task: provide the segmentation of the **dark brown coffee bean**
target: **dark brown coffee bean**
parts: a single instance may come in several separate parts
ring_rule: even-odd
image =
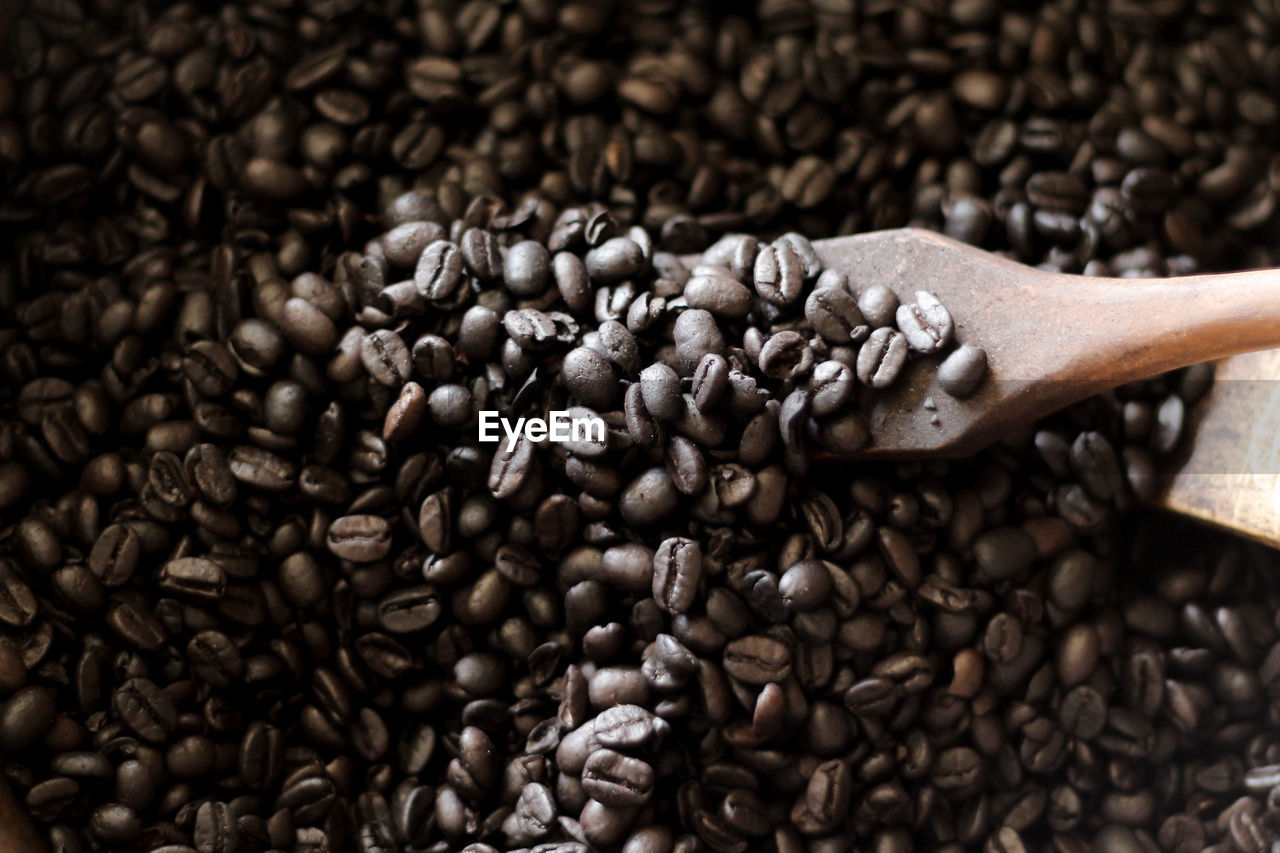
[[[896,323],[912,350],[927,353],[936,352],[946,347],[951,341],[954,330],[954,324],[950,314],[937,297],[926,291],[917,291],[915,295],[916,303],[900,305],[896,313]]]
[[[198,633],[187,643],[187,657],[194,674],[204,682],[214,687],[226,687],[237,681],[242,675],[244,668],[243,660],[239,651],[228,636],[218,631],[209,630]]]
[[[49,689],[33,685],[21,688],[6,699],[0,707],[0,745],[10,751],[20,751],[30,749],[40,742],[53,726],[56,709],[54,693]]]
[[[201,394],[212,397],[220,396],[230,391],[238,377],[238,367],[234,358],[226,347],[214,341],[199,341],[192,346],[182,361],[186,376]]]
[[[584,260],[585,268],[591,279],[606,284],[622,281],[632,276],[641,270],[646,261],[644,252],[640,245],[626,237],[613,237],[587,252]]]
[[[834,758],[817,766],[810,777],[806,786],[803,799],[804,806],[810,816],[820,825],[833,826],[848,810],[853,793],[854,779],[852,770],[847,762]]]
[[[481,281],[497,281],[503,277],[503,256],[496,238],[491,232],[477,228],[471,228],[464,233],[459,243],[459,248],[467,269]]]
[[[162,587],[173,594],[196,600],[215,601],[224,594],[226,587],[226,575],[223,567],[213,560],[199,557],[185,557],[172,560],[164,564],[159,573],[159,582]]]
[[[587,794],[605,805],[620,807],[637,806],[647,802],[653,793],[655,782],[653,769],[643,761],[602,747],[592,753],[585,763],[582,772],[582,785]]]
[[[969,345],[962,345],[944,359],[939,367],[937,376],[940,387],[952,396],[961,399],[971,396],[977,389],[987,374],[987,354],[982,348]]]
[[[791,653],[785,645],[769,637],[756,635],[734,640],[725,647],[723,661],[725,671],[734,678],[747,684],[759,686],[767,683],[784,681],[792,669]]]
[[[854,297],[843,287],[816,287],[805,302],[805,317],[814,330],[828,341],[838,344],[863,341],[870,332]]]
[[[860,295],[857,306],[870,326],[875,330],[892,325],[895,321],[896,313],[899,307],[899,299],[892,289],[882,284],[877,284],[869,287]]]
[[[807,375],[813,367],[813,353],[804,337],[797,332],[791,331],[784,331],[770,336],[760,351],[759,362],[761,372],[773,379],[791,379]]]
[[[676,352],[685,375],[691,373],[704,356],[710,354],[723,355],[725,347],[725,339],[712,314],[699,308],[682,312],[677,318],[673,330],[673,335]]]
[[[653,555],[653,596],[663,610],[673,614],[686,612],[692,605],[702,575],[702,555],[698,544],[692,540],[678,537],[664,540]]]
[[[192,489],[187,480],[182,461],[173,453],[161,452],[153,455],[148,473],[149,484],[158,498],[171,506],[180,507],[188,505],[193,497]]]
[[[125,642],[131,646],[150,652],[156,652],[164,648],[169,639],[164,625],[150,613],[127,600],[110,609],[107,618],[107,625]]]
[[[150,680],[143,678],[133,678],[121,685],[112,696],[112,709],[127,726],[145,740],[154,743],[163,743],[169,736],[177,723],[177,711],[172,699]]]
[[[209,801],[202,804],[196,811],[193,838],[198,853],[227,853],[239,849],[240,841],[239,824],[235,816],[224,802]]]
[[[14,563],[8,560],[0,559],[0,621],[14,628],[21,628],[30,625],[38,613],[38,604],[34,594]]]
[[[744,318],[751,310],[751,293],[746,287],[727,274],[708,273],[692,276],[685,285],[683,293],[689,307],[706,310],[716,316],[728,318]]]
[[[426,247],[418,259],[414,275],[414,282],[418,291],[423,297],[435,301],[445,300],[452,296],[462,282],[464,260],[462,253],[458,246],[446,240],[437,240]]]
[[[765,301],[778,306],[786,306],[798,300],[802,294],[805,275],[804,263],[789,242],[779,241],[761,249],[754,262],[753,280],[756,291]]]
[[[389,552],[391,544],[391,530],[387,521],[379,516],[365,514],[347,516],[336,519],[329,527],[326,537],[326,544],[331,552],[343,559],[359,563],[373,562],[381,559]]]
[[[426,586],[402,590],[384,597],[378,604],[378,622],[386,630],[393,633],[409,633],[419,631],[431,626],[441,615],[442,605],[439,597],[433,587]]]
[[[372,378],[380,384],[397,388],[411,376],[411,355],[407,346],[399,335],[388,330],[377,330],[364,337],[360,350],[361,361]]]
[[[236,445],[230,452],[228,459],[231,474],[238,481],[259,490],[270,492],[281,492],[290,490],[296,483],[296,470],[293,464],[281,456],[263,449],[246,445]]]
[[[864,384],[874,388],[887,388],[896,380],[906,361],[908,344],[904,335],[888,326],[875,329],[859,349],[856,365],[857,376]]]

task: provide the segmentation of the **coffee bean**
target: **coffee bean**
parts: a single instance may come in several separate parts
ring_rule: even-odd
[[[778,306],[786,306],[798,300],[802,293],[806,271],[802,260],[789,242],[779,241],[761,249],[754,262],[753,280],[756,291],[765,301]]]
[[[0,559],[0,621],[14,628],[26,627],[32,623],[38,612],[38,603],[31,589],[14,564],[8,560]]]
[[[126,725],[140,737],[152,743],[162,743],[167,739],[177,723],[177,711],[172,699],[151,681],[144,678],[133,678],[122,684],[113,695],[111,701],[112,709]]]
[[[731,318],[742,318],[751,312],[751,294],[749,289],[727,274],[715,273],[693,275],[684,286],[683,295],[689,307],[705,310],[718,317]]]
[[[969,345],[962,345],[945,358],[938,369],[937,377],[940,387],[952,396],[961,399],[971,396],[977,389],[987,374],[987,354],[982,348]]]
[[[397,387],[409,379],[411,372],[411,355],[407,346],[399,335],[387,330],[376,330],[364,338],[360,348],[361,360],[370,377],[382,385]]]
[[[224,594],[226,589],[226,576],[223,567],[213,560],[197,557],[185,557],[172,560],[164,564],[159,573],[159,582],[162,587],[173,594],[190,598],[194,600],[216,600]]]
[[[817,560],[804,560],[790,567],[779,580],[778,589],[787,608],[793,611],[803,611],[815,609],[825,603],[832,588],[832,577],[825,564]]]
[[[238,374],[238,367],[234,358],[226,347],[213,341],[199,341],[192,346],[183,360],[184,372],[195,388],[202,394],[212,397],[221,396],[232,389]]]
[[[840,411],[851,399],[856,388],[856,382],[853,371],[845,364],[833,360],[821,363],[815,367],[811,379],[812,391],[811,412],[816,417],[823,417]]]
[[[661,421],[674,421],[683,409],[680,393],[679,375],[667,365],[658,363],[648,366],[641,372],[639,383],[645,408],[649,414]]]
[[[804,337],[795,331],[783,331],[769,337],[760,351],[759,358],[761,372],[772,379],[791,379],[808,374],[813,367],[813,353]]]
[[[926,291],[917,291],[915,295],[916,302],[908,305],[900,305],[896,312],[896,322],[911,349],[926,353],[939,351],[948,345],[953,335],[954,325],[950,314],[938,299],[932,294]]]
[[[126,845],[133,843],[143,831],[143,822],[134,810],[118,803],[100,806],[93,811],[89,818],[88,827],[93,837],[103,843],[111,846]]]
[[[439,618],[442,608],[439,596],[431,586],[424,586],[393,593],[383,598],[378,605],[378,622],[384,629],[393,633],[409,633],[422,630],[430,626]]]
[[[238,481],[259,490],[270,492],[282,492],[291,489],[296,481],[296,470],[293,464],[277,454],[255,447],[244,445],[236,445],[230,452],[228,459],[231,474]]]
[[[298,297],[292,297],[284,303],[280,319],[281,330],[287,340],[302,353],[317,357],[329,354],[338,342],[339,334],[332,320],[310,302]]]
[[[463,256],[457,245],[446,240],[438,240],[426,246],[418,260],[414,275],[415,286],[422,297],[435,301],[445,300],[452,296],[462,282],[463,268]]]
[[[815,331],[828,341],[838,344],[863,341],[870,331],[864,320],[863,315],[852,295],[842,287],[816,287],[810,294],[805,303],[805,317]]]
[[[853,791],[854,779],[852,771],[847,762],[836,759],[817,765],[810,777],[806,786],[803,800],[804,806],[810,816],[820,825],[833,826],[848,811]]]
[[[602,747],[592,753],[585,763],[582,772],[582,785],[588,795],[608,806],[625,807],[642,805],[652,796],[654,788],[654,774],[652,768],[643,761]]]
[[[388,522],[380,517],[366,514],[346,516],[335,520],[329,527],[326,537],[326,544],[331,552],[343,559],[359,563],[373,562],[386,556],[391,546],[391,531]]]
[[[244,665],[239,651],[228,636],[218,631],[209,630],[198,633],[187,644],[187,654],[193,673],[203,681],[215,687],[226,687],[238,680],[243,673]]]
[[[791,653],[784,644],[770,637],[755,635],[732,641],[725,647],[723,663],[726,672],[734,678],[747,684],[759,686],[767,683],[784,681],[792,669]]]
[[[723,355],[725,344],[723,334],[717,325],[712,314],[703,310],[695,309],[683,312],[677,317],[673,331],[675,346],[683,371],[687,374],[693,371],[704,356],[710,354]]]
[[[874,330],[859,349],[856,365],[857,376],[864,384],[874,388],[887,388],[896,380],[906,361],[908,346],[907,340],[904,335],[889,327],[881,327]]]
[[[702,554],[696,542],[682,538],[668,538],[660,544],[653,557],[653,596],[663,610],[673,614],[685,612],[691,606],[696,595],[702,572]]]
[[[213,801],[204,803],[196,810],[193,838],[198,853],[224,853],[238,849],[240,843],[239,824],[235,816],[225,803]]]
[[[899,299],[892,289],[882,284],[876,284],[867,288],[858,299],[857,306],[868,324],[874,329],[890,326],[895,322],[896,314],[899,307]]]
[[[694,372],[692,390],[695,405],[699,411],[711,411],[728,390],[730,369],[728,361],[722,356],[709,352],[700,361]]]
[[[578,347],[566,354],[562,367],[562,379],[570,393],[587,406],[603,411],[613,408],[618,392],[618,386],[607,358],[596,350],[585,347]]]
[[[30,749],[40,742],[53,726],[56,709],[54,693],[46,688],[32,685],[21,688],[8,697],[0,707],[0,743],[6,750],[19,751]]]

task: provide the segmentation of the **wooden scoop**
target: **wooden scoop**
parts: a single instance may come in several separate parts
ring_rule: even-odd
[[[1105,389],[1199,362],[1280,346],[1280,271],[1268,270],[1164,279],[1114,279],[1059,274],[1028,267],[927,231],[901,229],[814,242],[814,247],[826,267],[844,271],[859,292],[876,283],[891,287],[906,304],[922,289],[937,296],[953,316],[957,341],[983,347],[988,355],[989,373],[974,395],[962,401],[945,392],[936,380],[939,357],[912,357],[893,386],[874,395],[866,417],[874,440],[864,454],[871,458],[969,455],[1018,427]]]
[[[958,341],[982,347],[988,353],[988,375],[974,395],[961,401],[942,390],[935,376],[942,358],[912,356],[894,386],[873,396],[867,416],[873,442],[863,455],[868,458],[963,456],[987,446],[1013,429],[1108,388],[1192,364],[1235,356],[1219,366],[1215,386],[1202,410],[1189,456],[1158,504],[1280,547],[1280,351],[1254,352],[1280,346],[1280,269],[1160,279],[1096,278],[1048,272],[1023,265],[927,231],[907,228],[818,241],[813,244],[825,267],[844,271],[859,292],[874,284],[886,284],[906,303],[921,289],[934,293],[952,314]]]

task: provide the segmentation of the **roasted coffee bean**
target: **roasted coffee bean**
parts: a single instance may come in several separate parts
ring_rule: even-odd
[[[813,366],[813,353],[804,337],[795,331],[783,331],[769,337],[760,350],[759,361],[761,372],[773,379],[791,379],[808,374]]]
[[[664,540],[655,552],[653,559],[653,596],[663,610],[671,614],[683,613],[689,609],[697,593],[702,573],[702,555],[698,544],[693,540],[675,537]]]
[[[121,685],[112,696],[111,702],[113,710],[124,723],[141,738],[152,743],[163,743],[170,735],[177,723],[177,710],[171,698],[151,681],[145,678],[133,678]]]
[[[652,768],[642,760],[624,755],[607,748],[601,748],[592,753],[584,765],[581,778],[584,791],[598,801],[608,806],[625,807],[642,805],[652,796],[654,788],[654,774]]]
[[[193,838],[198,853],[224,853],[238,849],[240,844],[239,823],[236,817],[225,803],[213,801],[204,803],[196,810]]]
[[[803,261],[789,242],[779,241],[761,248],[755,259],[753,273],[753,281],[756,291],[766,302],[780,306],[786,306],[796,301],[802,295],[806,270]]]
[[[16,566],[11,561],[0,559],[0,621],[13,628],[21,628],[30,625],[38,613],[38,603],[35,596]]]
[[[731,676],[747,684],[760,686],[767,683],[784,681],[792,669],[791,652],[785,645],[774,639],[763,636],[749,636],[734,641],[725,646],[723,662],[725,670]]]
[[[808,815],[820,825],[833,826],[848,810],[853,792],[854,777],[848,762],[836,759],[819,764],[810,776],[804,792],[803,803]]]
[[[414,283],[419,293],[425,298],[435,301],[445,300],[452,296],[462,282],[463,270],[463,256],[457,245],[446,240],[437,240],[426,247],[418,259],[414,275]]]
[[[881,284],[876,284],[866,288],[859,297],[857,305],[868,324],[874,329],[891,326],[895,321],[897,311],[900,306],[898,297],[894,291],[885,285]]]
[[[606,284],[621,281],[630,277],[639,271],[645,263],[644,251],[636,242],[626,237],[613,237],[587,252],[584,261],[587,273],[594,280]]]
[[[862,341],[869,333],[869,329],[853,296],[843,287],[817,287],[808,297],[805,304],[805,317],[815,331],[828,341],[835,344],[856,343]]]
[[[247,445],[234,446],[227,457],[231,473],[236,480],[252,488],[270,492],[282,492],[291,489],[296,481],[296,468],[292,462],[270,451]]]
[[[386,556],[391,547],[391,530],[387,521],[379,516],[369,515],[353,515],[336,519],[329,527],[326,537],[326,544],[331,552],[343,559],[358,563],[367,563],[379,560]]]
[[[944,359],[939,366],[937,375],[939,386],[951,396],[961,399],[971,396],[977,389],[987,374],[987,354],[982,348],[969,345],[962,345]]]
[[[702,358],[694,372],[691,390],[693,395],[695,406],[701,411],[712,411],[728,390],[730,367],[728,361],[720,355],[709,353]]]
[[[440,598],[434,589],[428,585],[393,593],[383,598],[378,605],[378,622],[381,627],[393,633],[405,633],[419,631],[431,626],[440,616],[442,609]]]
[[[684,286],[683,295],[690,308],[703,309],[718,317],[731,318],[743,318],[751,311],[751,295],[750,290],[728,274],[708,272],[692,276]]]
[[[239,679],[244,671],[243,657],[228,636],[218,631],[208,630],[196,634],[187,644],[187,657],[193,673],[204,682],[214,687],[227,687]]]
[[[0,746],[11,751],[27,750],[39,743],[51,729],[55,721],[56,706],[53,692],[47,688],[32,685],[21,688],[8,697],[0,706]]]
[[[172,594],[196,600],[217,601],[226,591],[226,574],[222,566],[213,560],[197,557],[185,557],[172,560],[164,564],[159,573],[159,584]]]
[[[937,297],[927,291],[916,291],[914,303],[900,305],[896,312],[896,323],[912,350],[927,353],[939,351],[949,344],[953,335],[954,323],[949,313]]]
[[[874,330],[859,349],[856,364],[856,372],[858,377],[864,384],[874,388],[886,388],[894,383],[906,362],[908,347],[908,342],[904,335],[890,327],[881,327]]]
[[[821,418],[838,412],[849,403],[856,389],[856,381],[853,371],[844,363],[832,360],[820,363],[814,368],[811,380],[812,389],[811,408],[813,416]]]
[[[360,358],[370,377],[382,385],[397,387],[407,380],[411,374],[411,355],[407,346],[399,335],[387,330],[377,330],[364,337],[360,347]]]
[[[684,406],[681,397],[679,375],[670,367],[661,363],[650,365],[641,372],[639,383],[645,408],[654,418],[665,421],[673,421],[678,417]]]
[[[613,407],[619,390],[615,376],[607,358],[596,350],[586,347],[578,347],[566,354],[562,366],[562,380],[571,394],[584,404],[598,410],[605,411]]]
[[[683,370],[686,375],[694,370],[703,357],[709,354],[722,355],[725,347],[725,340],[712,314],[703,310],[695,309],[682,312],[677,318],[673,330],[673,335],[676,352]]]

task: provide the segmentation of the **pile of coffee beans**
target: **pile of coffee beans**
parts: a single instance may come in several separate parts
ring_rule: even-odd
[[[981,341],[956,340],[955,322],[930,292],[897,295],[821,265],[809,239],[910,223],[1049,269],[1138,277],[1276,262],[1278,13],[1267,3],[761,1],[757,3],[257,0],[210,5],[167,0],[31,0],[0,49],[0,769],[53,850],[633,853],[907,851],[1272,851],[1280,836],[1280,561],[1272,552],[1142,514],[1213,377],[1203,365],[1101,394],[956,462],[815,462],[866,446],[862,404],[891,385],[906,358],[933,358],[948,394],[972,394],[986,373]],[[604,428],[563,442],[481,437],[482,411],[516,422],[556,411]]]

